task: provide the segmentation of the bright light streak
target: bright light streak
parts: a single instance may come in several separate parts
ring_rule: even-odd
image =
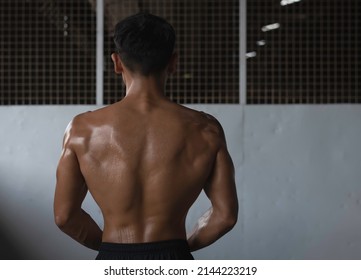
[[[257,45],[260,46],[265,46],[266,45],[266,41],[264,40],[259,40],[258,42],[257,40]]]
[[[281,6],[284,6],[296,3],[302,1],[300,0],[283,0],[280,2]]]
[[[275,24],[271,24],[264,26],[263,26],[261,30],[264,32],[266,32],[280,28],[280,24],[278,23],[273,23]]]
[[[256,57],[257,53],[254,51],[246,53],[246,58],[249,59],[247,58],[252,58]]]

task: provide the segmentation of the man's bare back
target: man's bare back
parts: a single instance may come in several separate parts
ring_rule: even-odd
[[[121,243],[135,243],[174,239],[186,239],[186,234],[184,226],[187,212],[203,188],[211,171],[219,144],[220,132],[216,123],[200,113],[163,100],[157,104],[145,104],[143,109],[138,101],[125,99],[121,102],[100,110],[82,115],[75,120],[72,136],[73,148],[76,154],[88,188],[101,209],[104,216],[104,222],[103,241]]]
[[[164,96],[164,86],[168,75],[174,68],[176,57],[174,56],[163,74],[149,76],[139,75],[127,69],[118,55],[112,54],[116,73],[121,74],[126,85],[127,91],[126,96],[122,101],[98,110],[77,115],[68,127],[64,138],[63,151],[57,170],[57,183],[54,201],[55,221],[62,230],[73,238],[87,247],[98,250],[101,242],[116,243],[145,243],[169,240],[187,240],[191,250],[196,250],[212,243],[231,229],[236,222],[238,210],[238,203],[234,179],[234,168],[226,146],[225,138],[221,125],[211,116],[174,103]],[[200,218],[192,233],[186,234],[185,221],[188,211],[203,189],[213,206]],[[95,221],[80,207],[88,190],[101,209],[104,220],[104,229],[100,230]]]

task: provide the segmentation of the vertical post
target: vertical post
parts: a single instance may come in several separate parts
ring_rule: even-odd
[[[246,54],[246,49],[247,31],[246,27],[247,21],[246,16],[247,18],[247,0],[239,0],[239,41],[239,54],[240,58],[239,73],[239,78],[240,104],[245,106],[246,102],[246,94],[247,88],[246,84],[247,80]]]
[[[104,72],[103,74],[104,68],[104,56],[103,58],[104,52],[104,0],[96,0],[96,105],[100,106],[103,105],[103,92]]]

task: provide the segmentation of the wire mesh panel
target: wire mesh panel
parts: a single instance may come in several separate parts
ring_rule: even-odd
[[[352,0],[247,0],[247,104],[290,104],[305,103],[309,104],[330,103],[361,103],[360,78],[360,43],[361,38],[360,29],[361,1]]]
[[[173,25],[177,34],[177,43],[176,48],[179,55],[178,72],[169,79],[165,93],[175,102],[184,103],[239,103],[239,0],[226,0],[222,1],[216,0],[151,0],[145,1],[117,0],[105,0],[105,44],[104,103],[109,104],[124,98],[125,90],[120,77],[115,76],[110,55],[114,47],[112,39],[113,29],[116,23],[125,17],[140,11],[146,11],[165,18]]]
[[[78,0],[0,0],[0,7],[0,95],[0,105],[48,104],[95,104],[95,74],[96,68],[95,63],[96,21],[93,1]]]

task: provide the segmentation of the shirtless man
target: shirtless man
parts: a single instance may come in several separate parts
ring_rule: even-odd
[[[64,138],[63,149],[57,171],[57,181],[54,202],[54,210],[55,222],[61,230],[80,243],[99,252],[97,259],[193,259],[191,252],[209,245],[229,231],[236,223],[238,211],[238,202],[234,178],[234,167],[226,146],[224,133],[221,126],[216,119],[204,113],[192,110],[172,102],[163,94],[167,77],[175,71],[177,57],[174,51],[175,35],[173,28],[163,19],[149,14],[141,13],[124,20],[117,24],[114,38],[117,50],[112,56],[116,73],[121,75],[126,86],[126,96],[122,101],[98,110],[76,116],[67,128]],[[187,236],[185,222],[188,211],[203,189],[213,205],[198,221],[193,231]],[[88,190],[102,211],[104,222],[104,230],[100,229],[93,219],[80,207]]]

